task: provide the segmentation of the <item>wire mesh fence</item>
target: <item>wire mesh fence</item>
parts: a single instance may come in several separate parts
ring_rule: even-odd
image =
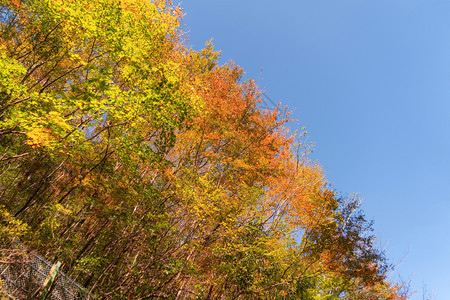
[[[49,274],[53,264],[37,254],[31,253],[21,255],[17,258],[8,262],[0,262],[0,289],[4,290],[10,295],[17,299],[35,299],[41,290],[45,281]],[[90,300],[94,298],[81,286],[69,277],[64,272],[59,271],[55,280],[46,298],[52,300]]]

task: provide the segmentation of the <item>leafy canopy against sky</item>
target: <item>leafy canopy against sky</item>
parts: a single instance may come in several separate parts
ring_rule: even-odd
[[[1,72],[0,110],[2,221],[5,226],[1,238],[4,247],[15,236],[50,259],[65,261],[65,271],[98,296],[109,298],[146,297],[281,297],[288,296],[320,298],[328,293],[335,297],[380,298],[393,299],[400,295],[395,284],[388,281],[386,275],[390,267],[354,197],[341,197],[328,186],[322,168],[308,158],[304,132],[293,133],[292,115],[280,106],[269,108],[264,105],[261,91],[253,80],[244,80],[242,69],[233,63],[221,63],[211,43],[194,50],[185,45],[180,9],[164,1],[28,1],[2,0],[1,5]],[[329,94],[334,74],[329,72],[315,88]],[[326,112],[316,119],[325,125],[334,120]],[[237,36],[244,31],[231,22],[227,30]],[[292,75],[287,77],[298,91],[301,83]],[[316,40],[328,42],[325,29]],[[245,42],[228,43],[237,50]],[[280,59],[280,66],[292,66]],[[330,58],[322,65],[329,66]]]
[[[450,75],[449,2],[440,0],[432,1],[282,1],[275,5],[269,1],[232,1],[212,2],[196,0],[182,2],[186,15],[184,20],[189,32],[189,42],[195,49],[212,37],[217,48],[222,50],[222,61],[232,59],[245,68],[248,77],[254,78],[262,89],[274,100],[295,108],[293,118],[299,119],[309,132],[310,139],[315,145],[313,157],[319,159],[332,186],[343,192],[360,192],[364,199],[363,205],[368,215],[375,220],[375,228],[390,257],[396,262],[402,261],[397,270],[404,280],[413,279],[413,288],[420,291],[423,283],[440,298],[450,294],[448,269],[450,262],[446,257],[450,249],[450,240],[441,234],[450,228],[448,214],[449,208],[448,183],[450,178],[449,139],[450,117]],[[419,292],[415,297],[422,299]]]

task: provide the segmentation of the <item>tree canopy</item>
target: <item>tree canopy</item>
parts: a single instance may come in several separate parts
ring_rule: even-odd
[[[330,188],[319,165],[308,159],[307,145],[302,142],[303,131],[291,132],[286,125],[291,121],[289,111],[280,107],[264,108],[261,92],[252,80],[242,81],[243,70],[232,63],[218,65],[219,54],[209,42],[200,52],[188,48],[183,44],[184,34],[180,27],[181,9],[164,0],[0,0],[0,235],[3,248],[16,237],[49,259],[63,261],[63,270],[101,299],[147,299],[151,298],[198,299],[402,299],[401,287],[386,279],[390,266],[381,250],[376,247],[371,225],[359,208],[358,199],[341,197]]]

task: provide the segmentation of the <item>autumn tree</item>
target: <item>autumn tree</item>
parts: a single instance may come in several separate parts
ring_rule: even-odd
[[[232,65],[202,69],[200,91],[204,104],[204,111],[195,118],[188,128],[177,134],[177,142],[167,158],[174,164],[166,170],[166,180],[169,184],[168,193],[177,203],[176,215],[180,217],[181,246],[185,247],[184,260],[189,266],[177,272],[177,278],[182,278],[181,286],[177,293],[180,297],[239,298],[316,297],[321,294],[339,297],[351,294],[360,296],[370,286],[381,286],[389,297],[395,297],[395,287],[390,287],[385,281],[385,274],[389,267],[385,262],[383,254],[374,247],[374,237],[363,233],[371,231],[371,224],[365,220],[354,201],[344,201],[328,188],[320,167],[303,156],[304,145],[285,127],[290,115],[278,108],[264,110],[261,106],[261,94],[252,81],[241,82],[242,70]],[[203,58],[214,57],[212,49],[206,48]]]
[[[263,108],[261,94],[253,80],[242,81],[243,70],[231,63],[221,66],[211,43],[198,52],[183,46],[183,34],[179,26],[181,10],[164,0],[80,0],[74,1],[0,0],[0,221],[2,225],[0,236],[3,249],[16,237],[51,260],[63,261],[65,271],[100,298],[245,299],[376,299],[399,299],[398,286],[385,280],[389,266],[382,252],[375,247],[371,227],[352,199],[341,199],[328,185],[319,164],[309,160],[301,138],[305,133],[291,133],[287,125],[291,120],[287,108]]]
[[[37,239],[30,240],[31,246],[44,252],[48,257],[63,260],[68,271],[86,285],[109,291],[111,297],[116,291],[131,290],[128,286],[135,283],[126,276],[134,272],[127,258],[127,268],[122,268],[120,261],[135,252],[143,251],[136,243],[156,243],[136,237],[143,232],[150,233],[168,230],[164,224],[165,212],[156,204],[160,201],[158,189],[151,183],[165,162],[164,155],[174,143],[175,131],[198,111],[200,99],[193,93],[181,57],[177,32],[179,15],[178,9],[162,1],[1,1],[1,114],[0,127],[2,174],[1,186],[2,203],[14,217],[28,225]],[[117,285],[112,289],[107,282]]]

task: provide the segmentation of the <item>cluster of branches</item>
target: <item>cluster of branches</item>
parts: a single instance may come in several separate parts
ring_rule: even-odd
[[[199,53],[183,46],[180,28],[180,9],[163,0],[0,0],[0,166],[1,244],[5,248],[14,236],[48,258],[64,262],[63,270],[100,298],[245,299],[336,299],[401,299],[399,287],[385,279],[389,267],[383,253],[375,247],[370,225],[359,210],[357,200],[340,198],[328,188],[320,167],[307,159],[305,146],[286,127],[290,114],[280,108],[262,109],[261,93],[252,81],[241,82],[242,70],[232,64],[217,66],[218,54],[209,42]]]

